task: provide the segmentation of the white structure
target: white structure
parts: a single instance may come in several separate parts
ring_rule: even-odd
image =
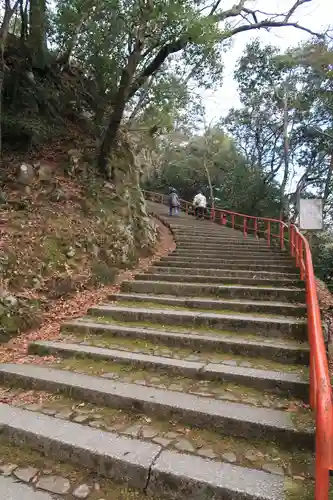
[[[323,199],[300,199],[299,210],[299,221],[301,230],[323,230]]]

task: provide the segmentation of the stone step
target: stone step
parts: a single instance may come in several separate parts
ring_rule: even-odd
[[[206,237],[209,242],[229,242],[232,244],[242,244],[251,246],[256,245],[262,248],[267,248],[268,246],[267,240],[261,238],[259,239],[253,237],[249,237],[245,239],[242,235],[239,236],[231,234],[216,232],[218,233],[208,232],[198,232],[193,230],[189,231],[179,230],[175,230],[172,228],[171,230],[173,234],[176,241],[180,243],[187,241],[198,240],[199,242],[204,240]],[[272,242],[273,247],[278,247],[278,245]]]
[[[147,483],[150,468],[153,462],[161,451],[161,447],[152,443],[143,442],[92,428],[84,428],[80,425],[72,422],[62,421],[60,426],[58,420],[50,416],[35,413],[25,410],[8,406],[0,403],[0,422],[2,433],[2,439],[6,438],[9,442],[19,445],[22,441],[33,450],[40,451],[58,460],[78,464],[89,469],[93,469],[95,473],[105,475],[119,482],[123,482],[139,489],[144,489]]]
[[[173,256],[183,256],[186,258],[190,258],[198,256],[202,259],[205,258],[215,258],[236,260],[240,259],[247,260],[258,261],[264,264],[272,262],[277,262],[292,263],[291,258],[287,254],[270,252],[264,253],[257,251],[256,252],[243,249],[231,251],[227,246],[225,249],[217,250],[198,250],[194,248],[192,249],[176,248],[173,252],[168,255]]]
[[[295,272],[283,273],[277,271],[241,270],[219,269],[212,267],[207,269],[203,268],[199,270],[196,268],[188,268],[160,266],[157,264],[148,268],[147,271],[150,274],[160,273],[192,275],[211,276],[234,277],[241,277],[254,279],[259,278],[271,281],[275,279],[287,279],[298,280],[300,283],[299,274]]]
[[[300,303],[305,303],[305,292],[304,288],[257,286],[227,285],[208,284],[177,282],[158,281],[157,276],[155,281],[146,280],[144,275],[144,279],[132,281],[123,281],[121,287],[122,292],[160,294],[164,294],[177,296],[196,297],[198,296],[218,298],[233,298],[244,299],[242,298],[269,300],[277,300]]]
[[[280,263],[270,263],[258,262],[246,259],[228,260],[216,258],[208,259],[201,257],[194,258],[196,257],[187,258],[180,256],[175,256],[171,255],[163,257],[158,261],[157,261],[152,265],[163,266],[169,265],[177,267],[186,267],[211,268],[234,269],[267,270],[267,271],[276,270],[279,272],[298,272],[298,268],[291,263],[289,264],[285,262]]]
[[[94,473],[127,485],[155,498],[174,499],[174,494],[181,500],[185,500],[189,495],[195,500],[200,500],[204,491],[205,499],[221,498],[226,492],[230,499],[244,500],[250,498],[268,500],[276,500],[283,490],[283,477],[263,471],[259,471],[164,449],[158,444],[145,442],[116,434],[86,427],[70,422],[62,422],[61,427],[55,418],[41,414],[34,414],[26,410],[15,409],[1,404],[1,425],[4,429],[6,441],[18,443],[19,438],[30,446],[34,452],[48,453],[58,460],[81,465]],[[0,490],[4,500],[50,500],[54,496],[44,491],[36,491],[26,484],[17,483],[11,477],[0,477]],[[242,486],[237,485],[237,478],[242,474]],[[268,489],[264,496],[260,491],[263,486]],[[136,499],[138,494],[133,492]]]
[[[227,497],[231,500],[279,500],[283,497],[284,479],[281,475],[252,469],[164,449],[159,444],[149,443],[104,431],[86,428],[71,422],[62,422],[61,427],[54,417],[3,406],[4,413],[1,417],[1,425],[4,426],[6,441],[17,442],[16,435],[26,442],[35,453],[47,453],[53,456],[60,462],[65,461],[75,465],[80,464],[93,473],[111,479],[137,489],[131,492],[116,490],[114,498],[141,498],[147,494],[151,500],[156,499],[174,500],[175,496],[180,500],[202,500],[202,494],[206,500],[221,499]],[[0,491],[2,500],[52,500],[55,496],[45,491],[35,490],[35,484],[30,485],[17,482],[16,478],[0,476]],[[242,485],[239,484],[239,477],[242,477]],[[75,498],[87,498],[84,496],[75,496]],[[36,426],[35,422],[40,422],[40,427]],[[94,498],[100,498],[93,493]],[[38,487],[45,487],[41,483]]]
[[[163,345],[173,347],[186,347],[203,352],[220,352],[253,357],[260,357],[286,364],[294,364],[307,365],[309,361],[309,347],[305,344],[297,343],[291,339],[277,340],[279,339],[269,340],[264,337],[256,336],[244,338],[240,335],[220,332],[214,335],[211,331],[197,333],[189,331],[172,331],[136,326],[127,326],[123,324],[99,322],[94,318],[87,318],[69,321],[62,325],[61,331],[82,335],[101,335],[113,338],[137,339],[141,339],[157,345]]]
[[[158,415],[164,418],[172,418],[198,428],[208,428],[225,435],[255,439],[275,440],[282,445],[288,447],[291,440],[296,440],[300,447],[314,449],[314,434],[313,425],[296,419],[287,412],[265,408],[258,408],[238,403],[228,403],[214,399],[196,395],[104,379],[99,377],[32,365],[22,365],[2,364],[0,368],[0,379],[6,384],[18,384],[24,388],[60,392],[82,400],[116,408],[126,409],[130,408],[142,411],[149,415]],[[127,441],[119,442],[100,434],[101,443],[99,447],[97,442],[92,443],[89,439],[87,433],[75,433],[75,437],[81,441],[87,443],[96,450],[106,451],[102,443],[108,443],[115,452],[121,448],[121,453],[118,458],[123,457],[127,465],[127,461],[131,456],[132,446],[140,443],[135,443],[128,449]],[[35,429],[40,431],[48,427],[39,420],[33,417],[32,421]],[[0,405],[0,423],[6,414]],[[141,460],[140,447],[136,447],[136,458]],[[56,426],[60,434],[66,423]],[[27,426],[27,419],[21,419],[22,425]],[[16,433],[15,437],[18,441],[23,437]],[[5,428],[2,421],[2,434]],[[24,411],[15,409],[14,413]]]
[[[256,238],[252,232],[248,234],[244,239],[243,232],[234,230],[230,228],[220,227],[216,226],[212,226],[208,229],[204,229],[196,226],[187,227],[183,225],[178,227],[171,223],[170,227],[172,231],[176,236],[181,237],[185,237],[190,236],[201,238],[205,236],[212,238],[230,238],[231,240],[242,241],[258,242],[262,243],[267,244],[267,240],[264,238]]]
[[[266,245],[267,246],[258,246],[255,242],[251,245],[240,242],[232,242],[228,239],[222,242],[199,242],[195,239],[190,238],[186,241],[179,242],[179,240],[176,240],[176,244],[177,248],[184,250],[191,249],[197,249],[207,251],[222,251],[227,249],[231,251],[235,251],[258,252],[264,255],[273,253],[277,255],[283,253],[280,249],[270,248]]]
[[[286,302],[253,301],[239,300],[219,300],[200,298],[201,297],[188,298],[176,297],[164,295],[138,294],[131,294],[120,293],[109,295],[109,299],[115,301],[146,302],[153,304],[161,304],[186,308],[191,309],[215,310],[215,312],[219,310],[226,312],[229,311],[261,313],[302,317],[306,315],[306,306],[303,304],[290,304]]]
[[[175,236],[176,244],[180,246],[186,246],[191,244],[195,244],[201,247],[206,245],[215,247],[220,248],[224,246],[229,246],[252,249],[256,249],[264,251],[268,250],[269,251],[271,247],[268,247],[267,242],[260,240],[248,240],[232,238],[225,236],[223,237],[195,236],[189,235]]]
[[[135,280],[160,281],[180,282],[206,284],[233,284],[254,286],[287,287],[304,288],[304,282],[298,279],[280,278],[268,279],[257,277],[248,277],[230,276],[223,274],[216,276],[209,276],[201,274],[191,275],[193,274],[177,272],[173,274],[159,273],[154,270],[154,273],[150,273],[146,272],[142,274],[138,274],[135,276]]]
[[[100,317],[110,317],[118,321],[137,322],[149,322],[173,325],[199,327],[214,329],[220,329],[263,333],[268,336],[272,336],[291,337],[305,341],[307,328],[306,321],[296,319],[292,317],[269,317],[244,314],[221,314],[206,312],[195,312],[183,310],[157,309],[148,309],[137,307],[121,307],[114,305],[104,304],[95,306],[89,309],[89,314]]]
[[[255,271],[268,271],[266,272],[274,271],[282,273],[296,273],[299,277],[298,269],[294,266],[290,265],[262,264],[256,264],[250,261],[227,261],[219,259],[207,259],[203,260],[195,259],[184,259],[180,257],[170,257],[165,257],[153,263],[153,266],[169,267],[179,267],[188,268],[195,267],[199,269],[227,269],[232,270],[243,269]]]
[[[38,355],[53,354],[65,357],[78,357],[107,360],[111,362],[115,361],[124,364],[129,364],[144,368],[161,370],[190,378],[200,378],[204,380],[212,380],[237,384],[247,387],[252,387],[256,389],[288,394],[307,401],[309,388],[308,382],[304,380],[303,374],[281,372],[281,371],[266,370],[223,364],[198,361],[190,361],[166,357],[99,347],[91,345],[76,344],[61,342],[40,341],[31,343],[29,347],[29,353]]]

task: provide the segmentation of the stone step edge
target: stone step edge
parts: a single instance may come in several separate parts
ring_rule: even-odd
[[[196,258],[192,257],[190,260],[180,256],[173,256],[169,255],[158,259],[160,260],[155,261],[153,265],[162,265],[159,263],[164,263],[169,265],[173,263],[199,265],[206,265],[212,266],[217,265],[226,267],[226,269],[231,270],[230,266],[246,266],[247,270],[249,265],[251,269],[257,269],[263,268],[263,270],[268,269],[284,269],[291,270],[297,272],[297,268],[292,264],[275,264],[275,262],[270,264],[260,263],[254,263],[251,259],[241,260],[230,259],[228,260],[218,258],[214,258],[208,259],[201,257]],[[215,269],[219,269],[222,267],[218,267]]]
[[[0,379],[3,384],[18,384],[22,387],[38,390],[43,390],[68,394],[75,398],[105,406],[121,409],[135,409],[150,415],[159,415],[165,418],[176,418],[181,422],[200,428],[209,428],[227,435],[256,439],[277,440],[288,447],[290,440],[298,440],[299,445],[313,449],[314,443],[314,433],[313,429],[298,428],[288,412],[279,410],[253,407],[245,404],[231,403],[210,398],[200,397],[191,394],[143,386],[137,384],[115,381],[100,377],[33,365],[26,364],[22,365],[4,364],[0,366]]]
[[[282,292],[282,293],[291,291],[304,293],[306,289],[302,288],[293,287],[291,288],[274,286],[276,287],[260,287],[247,285],[231,284],[223,284],[197,283],[195,282],[191,283],[179,281],[172,282],[170,281],[159,281],[158,279],[154,280],[136,279],[135,281],[129,280],[125,280],[121,283],[132,284],[142,284],[140,285],[149,284],[170,285],[174,285],[182,287],[185,286],[192,288],[198,288],[199,291],[202,287],[209,288],[230,289],[234,290],[259,291],[267,292],[272,291]],[[141,277],[143,278],[146,276],[142,273]]]
[[[93,306],[88,310],[88,314],[95,315],[118,313],[134,314],[141,314],[153,316],[163,315],[164,317],[169,316],[185,317],[189,319],[194,319],[201,318],[214,321],[215,320],[230,320],[252,322],[263,324],[269,323],[279,325],[306,325],[308,321],[285,316],[277,317],[268,316],[268,317],[255,315],[255,313],[251,314],[240,314],[214,313],[207,311],[198,311],[180,310],[165,309],[134,307],[119,306],[111,304],[102,304]]]
[[[223,273],[231,273],[237,277],[242,277],[242,275],[253,273],[254,275],[253,279],[267,276],[266,280],[270,278],[275,279],[288,279],[290,276],[290,279],[299,281],[299,275],[296,271],[292,272],[267,271],[246,269],[239,270],[237,269],[217,268],[211,267],[213,268],[200,268],[200,273],[208,272]],[[156,272],[159,273],[168,273],[173,274],[182,273],[186,274],[188,271],[188,267],[174,267],[170,266],[170,270],[167,266],[160,266],[158,261],[153,266],[149,266],[147,270],[148,275]],[[211,276],[208,274],[204,274],[204,276]],[[234,277],[233,275],[228,277]]]
[[[282,391],[306,400],[308,396],[308,384],[301,375],[286,372],[227,365],[210,362],[180,360],[156,355],[144,354],[72,343],[43,341],[36,341],[29,344],[29,353],[38,355],[51,354],[62,355],[68,357],[88,357],[92,359],[98,359],[136,365],[145,368],[165,369],[169,372],[191,378],[200,378],[208,380],[218,380],[224,382],[232,382],[261,390]]]
[[[270,252],[262,252],[259,250],[255,250],[244,248],[231,248],[227,247],[219,249],[210,248],[204,247],[206,248],[199,249],[206,254],[205,255],[209,256],[212,254],[216,255],[221,258],[225,255],[231,255],[237,257],[243,257],[245,256],[251,259],[251,257],[262,258],[263,260],[270,259],[274,259],[285,261],[291,261],[291,257],[287,254]],[[193,256],[198,255],[198,251],[195,246],[187,248],[178,245],[175,250],[171,251],[168,255],[181,254],[189,255]]]
[[[214,241],[206,239],[198,240],[196,237],[193,241],[189,240],[180,240],[175,237],[176,246],[181,247],[185,249],[227,249],[239,249],[251,251],[256,251],[266,253],[270,253],[274,255],[288,255],[286,251],[282,251],[278,248],[271,248],[266,245],[266,246],[253,243],[234,242],[228,238],[222,239],[219,241]]]
[[[85,467],[111,479],[147,493],[159,495],[160,498],[173,499],[174,489],[169,487],[170,482],[177,489],[177,498],[185,500],[190,495],[195,500],[202,498],[203,490],[207,490],[212,495],[228,494],[228,498],[244,500],[249,498],[267,500],[279,500],[284,491],[283,478],[263,471],[258,471],[164,449],[160,445],[149,443],[108,432],[85,427],[72,422],[63,421],[61,425],[52,417],[39,413],[32,413],[27,410],[14,408],[0,403],[0,423],[2,434],[8,441],[19,446],[23,442],[34,450],[42,453],[62,462],[67,461]],[[37,498],[39,492],[33,492]],[[243,478],[239,485],[239,477]]]
[[[223,284],[223,280],[226,284],[231,283],[255,283],[260,284],[273,283],[278,285],[282,284],[294,286],[300,286],[304,283],[300,279],[274,278],[267,279],[259,277],[254,278],[250,277],[242,277],[223,275],[214,276],[209,275],[191,274],[184,272],[183,274],[171,273],[164,273],[152,272],[154,273],[144,272],[135,275],[135,280],[141,280],[145,278],[150,281],[173,281],[173,279],[179,280],[183,280],[183,282],[192,283],[192,282],[196,283],[208,284],[209,281],[214,284]]]
[[[250,265],[267,267],[286,268],[297,269],[292,262],[287,261],[284,259],[274,260],[271,264],[269,260],[267,263],[263,262],[262,263],[250,258],[235,258],[231,257],[223,258],[216,256],[206,258],[205,256],[198,256],[192,255],[190,261],[194,263],[203,263],[208,262],[209,264],[214,263],[221,263],[229,266],[230,264],[241,265],[243,264]],[[187,254],[183,255],[171,253],[163,257],[157,262],[188,262],[189,260]]]
[[[184,298],[165,295],[142,294],[138,293],[123,293],[120,292],[116,293],[108,294],[108,299],[116,301],[119,300],[134,300],[151,302],[163,303],[163,301],[178,303],[190,304],[200,302],[215,305],[224,305],[255,306],[280,307],[287,308],[291,310],[296,309],[304,309],[306,312],[306,305],[293,303],[268,301],[257,300],[227,299],[222,298],[219,300],[211,298],[199,297],[186,297]]]
[[[212,246],[226,248],[231,247],[235,247],[247,249],[258,249],[258,251],[269,252],[275,254],[288,255],[288,249],[281,250],[279,245],[269,247],[267,244],[262,244],[255,241],[247,241],[226,237],[214,239],[203,236],[198,237],[193,235],[190,235],[184,238],[180,239],[177,235],[174,238],[177,246],[191,247],[195,248],[198,241],[199,247]]]
[[[235,335],[230,339],[230,335],[224,335],[223,332],[218,335],[201,335],[189,333],[168,332],[151,329],[121,325],[115,325],[104,323],[100,323],[86,319],[63,322],[61,329],[62,332],[79,333],[84,330],[88,333],[92,331],[96,334],[108,334],[115,337],[119,336],[123,337],[136,338],[152,341],[160,340],[168,343],[166,345],[174,346],[176,341],[181,346],[189,346],[212,349],[221,347],[228,352],[233,352],[231,348],[241,348],[236,352],[240,352],[242,347],[246,349],[248,355],[255,356],[256,349],[260,348],[263,356],[265,355],[271,359],[277,359],[272,355],[272,351],[281,356],[283,360],[287,357],[288,353],[301,354],[302,364],[308,364],[309,356],[309,347],[302,345],[289,344],[285,341],[281,343],[268,342],[264,337],[261,342],[260,335],[258,340],[242,339],[241,334]]]

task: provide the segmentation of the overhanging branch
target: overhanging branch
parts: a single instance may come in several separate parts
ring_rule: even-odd
[[[306,32],[311,35],[322,39],[325,35],[318,33],[314,32],[310,29],[300,25],[295,22],[293,23],[281,21],[272,21],[266,20],[261,22],[240,26],[230,30],[223,35],[222,39],[227,39],[239,33],[240,33],[256,29],[264,29],[284,27],[293,27],[301,30]]]

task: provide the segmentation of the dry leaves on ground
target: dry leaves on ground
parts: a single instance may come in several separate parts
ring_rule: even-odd
[[[57,338],[61,324],[67,319],[79,317],[85,315],[88,309],[95,304],[105,301],[108,295],[119,292],[122,281],[133,279],[136,273],[145,271],[154,261],[166,255],[175,248],[175,243],[170,232],[160,221],[156,220],[160,235],[154,255],[150,257],[140,259],[137,267],[129,271],[121,271],[118,276],[115,284],[111,286],[104,286],[98,289],[92,290],[86,290],[77,293],[74,297],[57,301],[51,311],[45,313],[42,326],[37,330],[28,332],[20,335],[14,338],[6,344],[0,347],[0,362],[4,363],[13,362],[18,364],[54,362],[56,358],[52,356],[39,357],[27,354],[28,345],[31,341],[40,340],[51,340]]]

